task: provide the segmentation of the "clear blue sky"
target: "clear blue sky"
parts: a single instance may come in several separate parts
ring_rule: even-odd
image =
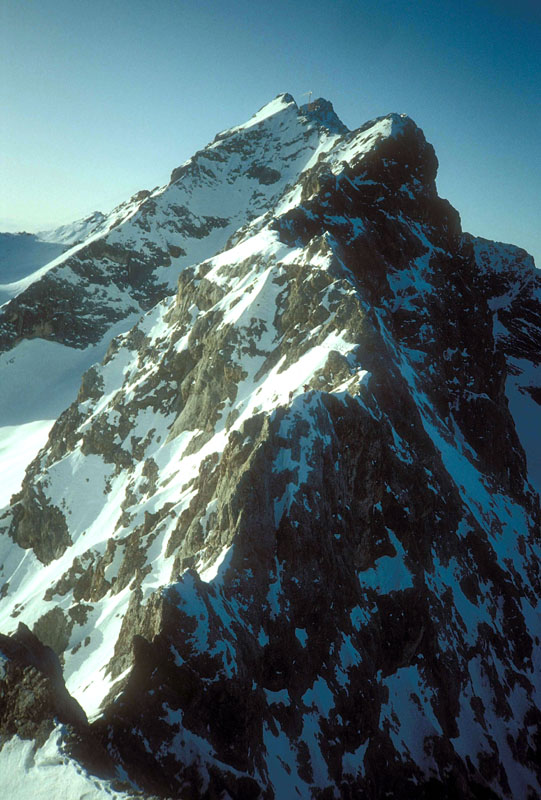
[[[519,244],[533,253],[541,267],[540,189],[541,185],[541,2],[537,0],[299,0],[274,0],[263,3],[230,0],[0,0],[0,230],[36,230],[68,222],[97,209],[106,211],[138,190],[167,182],[171,170],[214,137],[216,132],[244,121],[279,92],[290,91],[300,104],[307,90],[331,100],[338,114],[351,129],[390,110],[410,114],[435,146],[440,163],[438,189],[460,211],[464,228],[475,234]]]

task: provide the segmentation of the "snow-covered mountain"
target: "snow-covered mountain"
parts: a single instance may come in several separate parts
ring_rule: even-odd
[[[0,306],[21,292],[42,276],[41,268],[55,260],[72,246],[80,243],[94,234],[107,229],[107,216],[98,211],[88,217],[52,230],[43,231],[33,234],[27,232],[15,233],[0,233]]]
[[[223,133],[173,173],[167,187],[140,193],[105,218],[82,240],[38,271],[0,310],[3,438],[13,493],[0,515],[0,651],[3,655],[0,767],[39,787],[45,769],[59,791],[101,796],[369,798],[532,798],[539,795],[539,555],[541,279],[530,257],[518,248],[463,235],[457,212],[436,194],[436,155],[413,120],[393,113],[348,132],[324,99],[299,109],[290,95],[281,95],[244,124]],[[41,746],[31,759],[28,738]]]

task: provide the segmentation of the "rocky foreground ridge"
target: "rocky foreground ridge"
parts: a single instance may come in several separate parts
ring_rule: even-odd
[[[2,344],[8,355],[41,339],[84,351],[104,339],[111,327],[150,307],[131,329],[113,339],[103,360],[84,373],[77,396],[52,427],[47,443],[28,466],[22,486],[0,514],[0,651],[4,663],[0,688],[0,765],[15,735],[56,743],[63,755],[55,770],[80,763],[105,794],[190,798],[530,798],[540,794],[539,614],[541,278],[524,250],[462,234],[458,213],[437,194],[435,152],[411,118],[392,113],[348,132],[325,100],[299,109],[289,95],[281,95],[245,124],[224,133],[175,172],[168,186],[133,200],[126,208],[0,309]],[[45,692],[40,719],[30,724],[26,717],[28,681]],[[59,682],[60,663],[70,698]]]

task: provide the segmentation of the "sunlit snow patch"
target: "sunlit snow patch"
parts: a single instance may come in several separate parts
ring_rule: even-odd
[[[35,751],[35,742],[28,740],[23,740],[16,736],[5,743],[0,753],[0,769],[2,796],[8,800],[48,800],[65,798],[71,800],[127,800],[134,795],[113,790],[108,782],[90,775],[63,751],[61,738],[62,728],[58,726],[51,734],[43,746]]]

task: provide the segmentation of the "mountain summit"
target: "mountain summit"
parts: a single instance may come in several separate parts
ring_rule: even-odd
[[[525,251],[463,234],[458,213],[437,194],[435,151],[410,117],[391,113],[348,132],[325,99],[300,107],[285,93],[173,170],[168,185],[136,196],[96,223],[87,237],[24,280],[0,309],[1,394],[12,453],[21,442],[27,467],[0,514],[0,687],[0,769],[13,776],[12,798],[45,779],[42,764],[54,763],[56,786],[75,798],[91,787],[95,797],[278,798],[535,798],[541,790],[539,747],[539,557],[541,278]],[[33,389],[18,405],[14,397],[31,374]]]

